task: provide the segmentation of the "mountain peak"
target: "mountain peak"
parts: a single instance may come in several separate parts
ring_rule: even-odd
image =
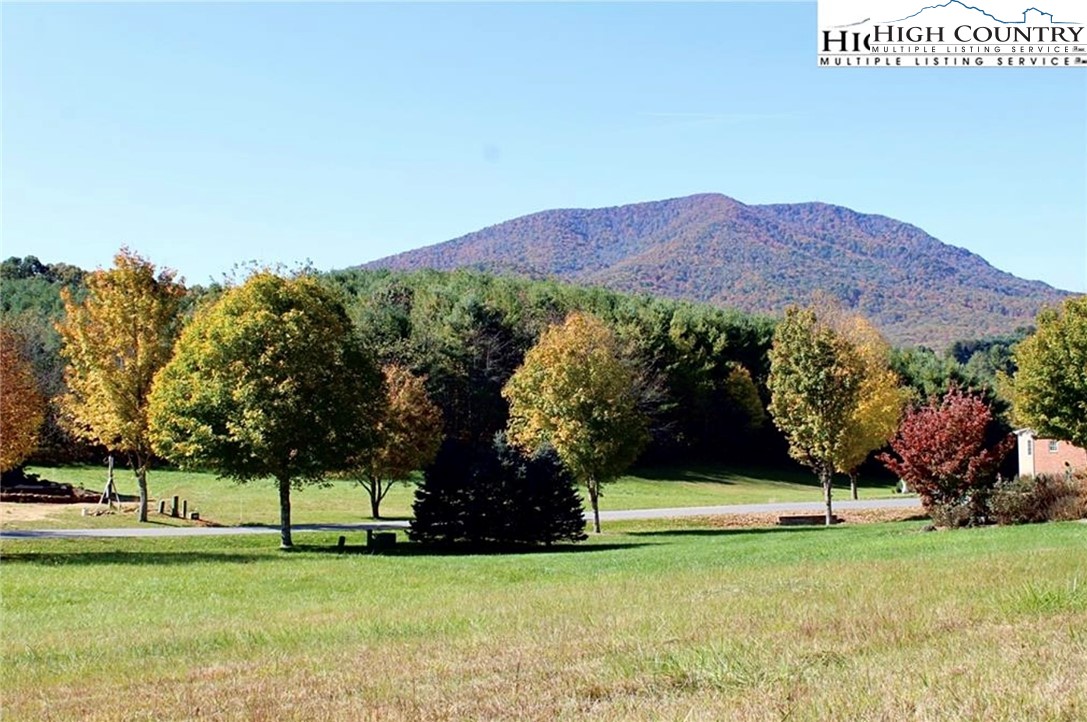
[[[748,205],[721,193],[702,194],[605,208],[546,210],[504,222],[446,242],[375,261],[367,267],[401,269],[468,267],[503,273],[550,277],[616,289],[712,303],[757,313],[781,313],[789,303],[807,303],[818,291],[871,318],[895,342],[941,346],[953,340],[1005,333],[1030,323],[1042,305],[1059,302],[1068,293],[997,270],[974,253],[942,243],[915,226],[885,216],[860,213],[849,208],[818,202],[790,204]]]

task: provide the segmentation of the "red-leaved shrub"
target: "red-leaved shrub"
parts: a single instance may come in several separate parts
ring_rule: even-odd
[[[985,498],[994,485],[997,467],[1014,444],[1014,438],[1010,435],[987,447],[987,433],[992,420],[991,410],[979,397],[952,388],[939,403],[934,399],[927,405],[908,411],[891,443],[891,453],[885,453],[877,457],[911,489],[919,494],[926,508],[968,506],[972,522],[984,516]]]

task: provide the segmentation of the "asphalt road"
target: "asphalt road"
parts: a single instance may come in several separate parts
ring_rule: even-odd
[[[279,532],[279,526],[261,526],[219,527],[188,527],[146,526],[126,528],[19,530],[0,530],[0,540],[36,538],[127,538],[272,534]],[[820,501],[671,508],[628,510],[601,510],[601,521],[677,518],[697,516],[798,513],[821,513],[826,506]],[[292,527],[293,532],[317,531],[328,532],[356,532],[370,530],[391,530],[408,528],[408,521],[383,521],[352,524],[299,524]],[[913,496],[878,500],[836,501],[834,505],[835,510],[901,509],[920,508],[920,501]]]

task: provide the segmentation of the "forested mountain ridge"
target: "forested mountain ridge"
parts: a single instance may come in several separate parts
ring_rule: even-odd
[[[547,280],[531,280],[467,270],[400,272],[381,270],[350,270],[318,275],[336,291],[364,344],[382,364],[397,364],[425,377],[428,393],[442,411],[447,437],[488,441],[507,424],[508,409],[501,390],[544,330],[576,311],[594,314],[612,328],[620,340],[626,360],[637,370],[638,403],[649,419],[650,444],[641,457],[644,464],[696,459],[787,464],[784,440],[766,415],[769,350],[776,323],[772,319],[707,305]],[[40,390],[54,402],[66,392],[65,365],[55,324],[63,318],[60,290],[67,287],[78,299],[85,291],[83,270],[62,263],[44,264],[31,257],[7,259],[0,268],[3,298],[0,328],[14,339],[32,365]],[[1012,349],[1022,335],[959,341],[941,356],[928,349],[895,349],[891,363],[918,400],[940,394],[952,385],[980,390],[993,399],[996,372],[1014,373]],[[59,406],[51,402],[35,461],[42,464],[101,459],[104,451],[81,444],[61,421]],[[222,288],[189,287],[186,312],[215,302]]]
[[[942,242],[909,223],[822,203],[747,205],[721,194],[702,195],[599,209],[548,210],[515,219],[445,242],[371,262],[363,267],[410,270],[426,268],[445,270],[463,267],[534,277],[554,277],[573,282],[703,302],[758,313],[780,314],[790,303],[806,304],[820,291],[872,320],[895,343],[945,347],[954,340],[1005,334],[1030,324],[1041,306],[1054,304],[1070,294],[1037,281],[1024,280],[995,268],[975,253]]]

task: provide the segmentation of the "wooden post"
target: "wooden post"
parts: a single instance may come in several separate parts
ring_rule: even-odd
[[[159,501],[158,512],[160,515],[164,515],[166,511],[166,500],[164,499]]]
[[[170,514],[172,518],[177,518],[179,514],[179,496],[176,495],[172,497],[171,511]]]
[[[188,504],[187,500],[182,500],[182,507],[181,518],[188,518]]]
[[[339,552],[343,552],[345,548],[346,537],[342,535],[338,539],[338,545],[337,547]]]
[[[367,544],[367,548],[372,549],[374,541],[374,533],[372,529],[366,529]]]
[[[113,503],[115,499],[120,503],[119,497],[115,489],[114,482],[114,471],[113,467],[114,463],[113,456],[109,454],[108,459],[108,472],[107,483],[102,496],[99,501],[99,505],[106,503],[109,509],[113,509]]]

